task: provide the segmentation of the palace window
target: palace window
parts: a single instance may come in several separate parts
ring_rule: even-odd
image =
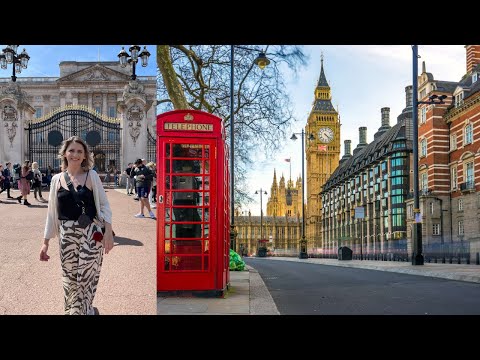
[[[457,188],[457,167],[452,167],[451,172],[451,178],[452,190],[456,190]]]
[[[464,135],[465,133],[464,140],[464,145],[472,143],[473,139],[473,128],[472,124],[468,124],[464,129]]]
[[[434,203],[432,202],[429,204],[430,208],[430,214],[433,215],[434,211]]]
[[[110,105],[109,110],[108,116],[114,118],[116,117],[116,108],[115,106],[111,106]]]
[[[477,74],[476,72],[472,74],[472,84],[476,82],[478,79],[478,72]]]
[[[439,235],[441,234],[440,229],[440,224],[436,223],[438,224],[432,224],[432,234],[435,235]]]
[[[426,139],[422,139],[421,142],[421,148],[420,155],[421,157],[425,157],[427,154],[427,141]]]
[[[428,189],[428,174],[425,172],[421,174],[421,180],[420,185],[421,191],[422,189],[425,193]]]
[[[458,223],[458,234],[460,235],[464,235],[464,224],[463,220],[460,220]]]
[[[461,197],[458,202],[458,209],[459,211],[463,211],[463,200]]]
[[[42,117],[43,113],[43,108],[41,107],[35,107],[35,117],[38,118]]]
[[[422,124],[426,122],[426,111],[427,107],[425,106],[420,109],[420,123]]]
[[[450,135],[450,151],[456,150],[457,148],[457,134],[455,133]]]
[[[466,183],[472,186],[473,186],[474,182],[474,165],[473,161],[465,164],[466,171],[464,172],[466,173],[465,177]]]

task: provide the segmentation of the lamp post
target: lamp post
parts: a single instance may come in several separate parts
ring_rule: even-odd
[[[263,50],[249,48],[236,45],[230,45],[230,122],[231,126],[230,131],[230,193],[231,197],[230,210],[231,214],[230,223],[230,248],[236,252],[235,235],[235,227],[234,214],[235,202],[234,193],[235,195],[234,186],[234,111],[234,48],[238,48],[249,51],[258,51],[259,54],[255,60],[255,64],[262,70],[270,63]]]
[[[143,49],[140,53],[141,47],[137,45],[132,45],[129,49],[130,55],[125,51],[123,46],[118,55],[121,68],[125,68],[127,64],[132,64],[132,72],[131,79],[136,81],[136,72],[135,74],[136,65],[140,57],[141,61],[142,67],[146,67],[148,64],[148,59],[150,55],[145,45]]]
[[[305,152],[304,147],[305,141],[304,137],[305,133],[303,128],[301,133],[293,133],[290,139],[294,141],[298,139],[295,135],[299,134],[301,135],[302,147],[302,238],[300,242],[300,247],[299,258],[301,259],[308,258],[306,241],[305,234],[305,215],[304,211],[305,207],[305,203],[304,199],[305,199],[304,193],[305,189],[304,182],[305,184],[304,168],[304,164]],[[314,140],[313,134],[309,134],[309,140]]]
[[[12,64],[12,82],[16,82],[17,76],[16,78],[16,73],[21,73],[22,69],[26,69],[27,68],[30,57],[24,48],[21,54],[17,54],[17,50],[19,45],[7,45],[0,54],[0,65],[1,69],[7,69],[7,64]]]
[[[263,234],[263,213],[262,198],[262,194],[267,195],[267,192],[260,188],[260,190],[256,190],[255,193],[256,194],[260,194],[260,207],[261,211],[260,216],[260,237],[262,241],[264,239]]]
[[[413,248],[412,261],[412,265],[423,265],[424,261],[422,241],[422,226],[421,222],[417,222],[417,216],[420,216],[419,195],[418,159],[418,104],[444,104],[444,99],[448,96],[444,95],[439,96],[435,95],[431,95],[428,101],[418,101],[418,45],[412,45],[413,79],[412,78],[413,87],[413,95],[412,104],[413,112],[412,116],[413,134],[413,168],[414,202],[414,220],[412,232]]]

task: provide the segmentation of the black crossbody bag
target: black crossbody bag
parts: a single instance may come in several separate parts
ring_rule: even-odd
[[[85,206],[84,202],[79,199],[77,191],[74,188],[70,178],[65,170],[64,175],[64,177],[69,190],[73,197],[76,203],[76,205],[82,209],[82,212],[77,221],[78,221],[79,225],[81,228],[85,228],[90,225],[93,221],[90,218],[86,213],[85,210]]]

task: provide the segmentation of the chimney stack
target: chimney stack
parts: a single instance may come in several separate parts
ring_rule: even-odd
[[[480,45],[467,45],[465,46],[466,50],[466,61],[467,73],[469,73],[476,65],[480,63]]]
[[[381,108],[381,126],[384,127],[390,127],[390,115],[389,117],[390,112],[390,108],[388,107],[385,107]]]
[[[344,147],[345,151],[344,152],[344,156],[351,156],[351,140],[345,140],[344,143]]]
[[[406,97],[406,108],[412,107],[413,105],[413,86],[411,85],[405,87]]]
[[[366,145],[367,143],[366,139],[367,135],[366,133],[367,129],[367,127],[359,127],[359,145]]]
[[[351,158],[351,140],[345,140],[344,143],[344,154],[340,160],[340,164],[341,164],[346,161],[350,158]]]

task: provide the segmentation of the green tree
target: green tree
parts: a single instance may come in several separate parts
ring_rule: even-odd
[[[262,71],[253,63],[259,52],[235,47],[234,68],[234,113],[235,145],[235,197],[237,204],[251,199],[245,182],[247,169],[250,169],[255,154],[261,152],[268,157],[281,147],[287,129],[294,119],[289,95],[286,90],[285,79],[289,76],[296,75],[299,67],[306,64],[307,58],[300,46],[281,45],[263,46],[242,46],[263,49],[271,64]],[[157,96],[159,113],[175,109],[192,109],[206,111],[224,119],[227,133],[231,130],[230,113],[230,45],[158,45],[157,50],[158,78],[158,87]]]

